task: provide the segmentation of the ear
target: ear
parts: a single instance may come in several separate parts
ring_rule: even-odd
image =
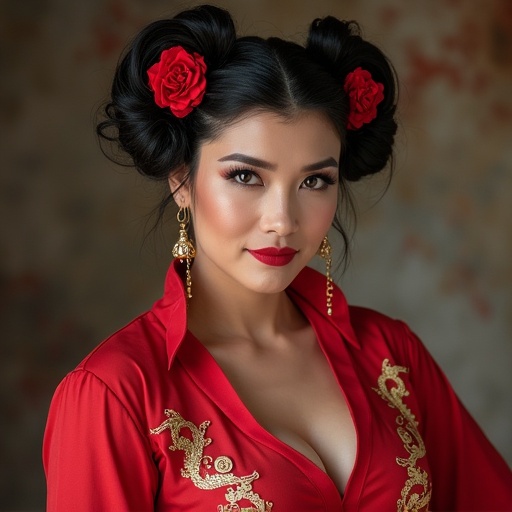
[[[187,173],[187,168],[182,168],[184,169],[175,170],[170,173],[168,179],[169,186],[175,202],[180,207],[190,207],[191,203],[191,195],[189,183],[184,183],[185,178]]]

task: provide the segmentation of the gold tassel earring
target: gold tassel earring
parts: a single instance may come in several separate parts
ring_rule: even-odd
[[[332,307],[333,287],[331,274],[332,256],[332,248],[330,244],[327,235],[323,240],[318,252],[319,255],[325,260],[326,264],[326,299],[327,313],[330,317],[332,314]]]
[[[191,261],[196,256],[196,251],[192,242],[188,236],[187,229],[190,219],[190,212],[188,207],[180,207],[177,215],[177,219],[180,226],[179,234],[179,238],[173,248],[172,253],[173,257],[182,260],[180,261],[186,260],[186,292],[188,299],[192,298],[191,287],[192,286],[190,269]]]

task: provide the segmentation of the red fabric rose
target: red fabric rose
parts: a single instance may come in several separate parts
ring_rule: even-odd
[[[155,104],[163,108],[168,107],[176,117],[182,118],[189,114],[194,108],[200,104],[205,93],[206,83],[205,74],[207,69],[203,57],[197,53],[190,54],[182,46],[176,46],[165,50],[161,53],[160,60],[148,69],[149,84],[154,93]]]
[[[354,130],[361,128],[363,124],[371,122],[377,115],[377,106],[384,98],[384,88],[383,84],[375,82],[368,71],[359,67],[347,75],[344,84],[344,89],[349,97],[349,106],[350,110],[348,116],[347,129]]]

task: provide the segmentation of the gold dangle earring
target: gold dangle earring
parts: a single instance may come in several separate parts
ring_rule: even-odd
[[[186,259],[186,292],[188,299],[192,298],[191,289],[192,282],[191,281],[191,271],[190,273],[191,260],[196,256],[196,251],[192,241],[188,237],[187,229],[190,219],[190,212],[188,207],[180,207],[177,215],[177,219],[180,226],[179,233],[179,238],[173,248],[172,253],[173,257],[182,261]]]
[[[325,260],[326,264],[326,297],[327,313],[330,317],[332,314],[332,307],[333,287],[331,274],[332,256],[332,248],[330,244],[327,236],[325,236],[323,240],[319,249],[318,254]]]

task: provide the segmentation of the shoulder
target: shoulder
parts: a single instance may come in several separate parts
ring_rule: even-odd
[[[417,343],[417,339],[406,324],[402,321],[365,307],[349,305],[343,291],[335,285],[333,291],[333,316],[326,316],[326,279],[324,275],[312,268],[305,267],[292,284],[292,291],[304,300],[300,305],[314,308],[322,315],[325,320],[334,324],[347,338],[357,340],[356,344],[365,350],[379,350],[384,353],[389,350],[395,353],[402,351],[408,352],[408,346]]]
[[[351,323],[356,333],[364,336],[371,334],[386,337],[395,337],[403,334],[405,326],[403,321],[395,319],[377,311],[369,308],[359,306],[349,305],[349,313]]]
[[[135,367],[151,363],[165,347],[165,329],[155,317],[153,313],[149,311],[139,316],[104,340],[82,360],[76,369],[82,369],[102,377],[111,377],[113,373],[132,371]]]
[[[96,408],[104,413],[107,409],[111,415],[115,409],[130,417],[138,425],[144,424],[144,404],[148,389],[161,384],[161,380],[167,376],[167,361],[165,345],[165,330],[151,311],[141,315],[103,341],[89,354],[81,362],[77,367],[66,375],[59,385],[54,395],[51,410],[63,412],[65,410],[80,411],[88,411]]]
[[[132,400],[139,390],[147,387],[148,383],[156,378],[167,370],[167,362],[165,342],[165,329],[150,310],[139,316],[107,338],[91,351],[63,381],[63,385],[72,381],[76,383],[82,382],[83,386],[92,384],[97,392],[112,394],[125,403]],[[75,391],[81,389],[77,383]]]
[[[399,319],[396,319],[369,308],[351,305],[349,308],[350,322],[357,338],[363,350],[379,351],[386,353],[393,354],[401,359],[410,359],[411,355],[411,351],[415,351],[422,345],[419,339],[405,322]]]

